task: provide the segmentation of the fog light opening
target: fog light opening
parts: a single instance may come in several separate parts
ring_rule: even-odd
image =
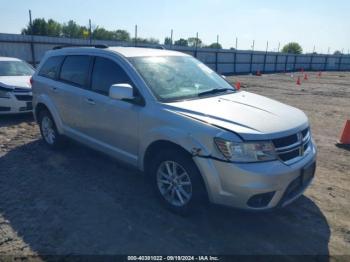
[[[250,198],[247,203],[249,207],[258,208],[266,207],[269,203],[273,197],[275,193],[275,191],[271,192],[269,192],[255,195]]]

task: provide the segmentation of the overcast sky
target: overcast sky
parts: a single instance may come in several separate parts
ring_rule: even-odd
[[[139,37],[156,37],[162,42],[165,37],[170,35],[170,30],[174,29],[174,39],[192,37],[198,32],[204,43],[209,44],[216,41],[216,36],[219,35],[220,43],[226,48],[235,47],[235,38],[238,37],[238,49],[250,49],[254,38],[256,50],[264,50],[269,40],[269,50],[277,50],[279,41],[282,47],[286,42],[295,41],[301,44],[305,52],[311,52],[314,46],[317,52],[327,53],[328,46],[332,51],[344,49],[347,54],[350,44],[350,1],[342,0],[300,1],[302,0],[287,1],[267,0],[263,1],[205,0],[121,0],[61,0],[57,1],[45,0],[0,0],[0,33],[20,33],[21,29],[28,23],[28,9],[32,10],[33,18],[52,18],[60,22],[66,22],[71,19],[82,25],[88,25],[88,19],[91,18],[94,25],[98,25],[110,30],[126,29],[133,35],[134,25],[138,24]]]

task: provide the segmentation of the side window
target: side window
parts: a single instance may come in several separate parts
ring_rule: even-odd
[[[91,84],[91,90],[98,93],[102,94],[107,95],[109,94],[109,90],[111,85],[121,83],[127,83],[132,84],[131,81],[122,68],[113,61],[109,59],[100,57],[96,57],[93,70]]]
[[[89,71],[91,56],[75,55],[73,56],[67,56],[64,61],[62,66],[60,75],[60,79],[71,83],[80,86],[85,86],[87,82]]]
[[[43,65],[39,73],[40,76],[46,77],[52,79],[56,79],[61,64],[64,58],[64,56],[55,56],[48,58],[46,61]]]

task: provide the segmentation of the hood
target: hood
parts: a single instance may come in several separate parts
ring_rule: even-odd
[[[31,76],[0,76],[0,86],[3,87],[11,89],[18,88],[31,89],[31,87],[30,80]]]
[[[290,106],[265,97],[244,91],[213,97],[165,104],[167,108],[172,111],[237,133],[246,140],[263,139],[271,139],[294,133],[308,126],[308,120],[305,114],[300,110]]]

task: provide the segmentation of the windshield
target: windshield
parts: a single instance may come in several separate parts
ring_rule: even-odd
[[[33,68],[28,64],[22,61],[0,61],[0,76],[29,76],[33,74],[34,72]]]
[[[144,79],[154,94],[160,101],[167,102],[190,99],[219,94],[226,92],[234,92],[235,90],[230,84],[212,70],[202,63],[192,57],[186,56],[161,56],[157,57],[134,57],[129,59]]]

